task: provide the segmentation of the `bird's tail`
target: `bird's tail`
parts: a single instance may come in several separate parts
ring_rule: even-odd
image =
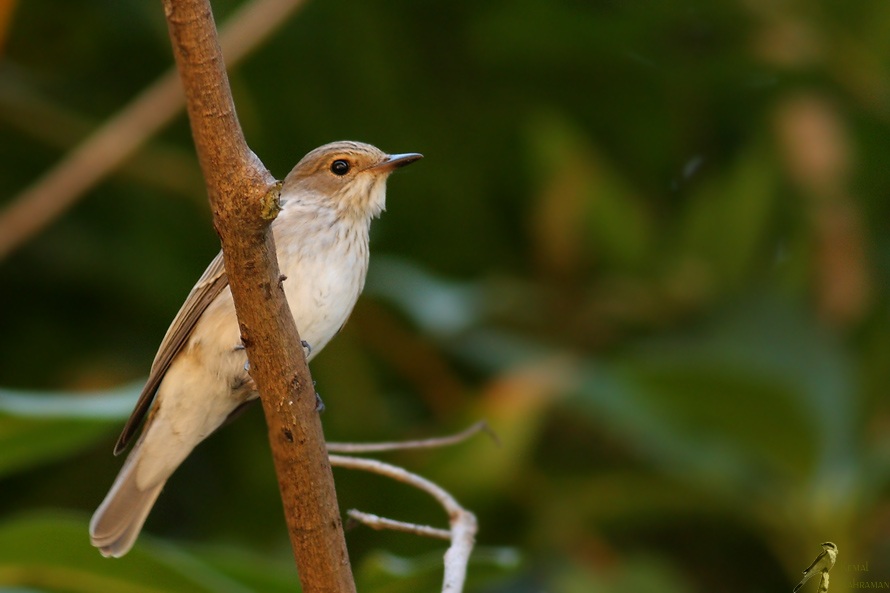
[[[805,571],[804,576],[800,582],[793,588],[793,593],[797,593],[805,584],[815,573],[810,571]]]
[[[139,465],[139,444],[137,444],[124,465],[107,495],[92,517],[90,524],[90,536],[92,545],[98,548],[105,557],[121,557],[131,549],[147,517],[167,479],[152,480],[150,485],[140,487],[137,481],[137,469]]]

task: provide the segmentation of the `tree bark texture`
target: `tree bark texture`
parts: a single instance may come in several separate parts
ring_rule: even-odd
[[[187,108],[197,153],[206,183],[215,226],[220,237],[226,268],[252,376],[260,394],[269,431],[271,447],[288,526],[303,589],[306,593],[355,591],[333,481],[316,404],[316,396],[295,323],[286,302],[269,224],[277,213],[279,185],[247,145],[237,119],[210,6],[209,0],[163,0],[172,46],[186,96]]]

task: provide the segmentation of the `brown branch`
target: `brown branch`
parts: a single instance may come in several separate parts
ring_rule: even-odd
[[[20,193],[0,214],[0,260],[41,230],[71,206],[83,195],[129,158],[153,135],[171,121],[184,105],[177,72],[171,68],[125,107],[87,138],[41,178]],[[220,34],[220,42],[230,66],[240,61],[254,49],[294,10],[304,4],[306,0],[254,0],[234,14]]]
[[[8,37],[8,31],[12,22],[12,14],[14,11],[17,3],[16,0],[0,0],[0,56],[2,56],[4,52],[6,41]]]
[[[237,119],[208,0],[164,0],[164,8],[177,65],[181,77],[198,157],[205,178],[244,344],[264,409],[288,527],[304,592],[353,592],[354,588],[333,482],[316,405],[314,389],[294,322],[278,279],[280,275],[269,225],[277,210],[278,185],[247,145]]]

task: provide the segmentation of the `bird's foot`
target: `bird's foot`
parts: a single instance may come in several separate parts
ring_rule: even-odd
[[[312,352],[312,348],[310,344],[306,341],[305,340],[301,340],[301,344],[305,351],[305,355],[308,359],[308,357]]]

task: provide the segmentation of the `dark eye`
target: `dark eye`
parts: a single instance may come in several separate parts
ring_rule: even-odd
[[[331,165],[330,170],[336,175],[341,176],[345,175],[349,172],[350,168],[350,164],[347,160],[339,159],[334,161]]]

